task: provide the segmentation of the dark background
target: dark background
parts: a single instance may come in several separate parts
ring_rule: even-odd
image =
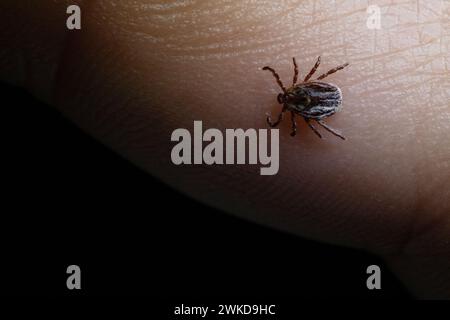
[[[52,295],[150,295],[170,302],[184,302],[201,299],[255,298],[340,297],[371,298],[410,297],[405,289],[378,258],[360,251],[323,244],[254,224],[201,204],[173,190],[120,157],[84,133],[52,108],[38,101],[23,90],[0,83],[2,111],[1,239],[1,294],[6,295],[41,294]],[[69,291],[66,287],[66,267],[72,264],[80,265],[82,272],[82,291]],[[377,263],[382,269],[382,290],[366,290],[366,267]]]

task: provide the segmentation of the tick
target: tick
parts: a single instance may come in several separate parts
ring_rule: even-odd
[[[315,64],[311,70],[306,76],[302,82],[297,83],[299,72],[295,58],[293,58],[294,72],[292,86],[286,89],[281,80],[277,72],[271,67],[266,66],[261,70],[267,70],[271,72],[275,78],[283,93],[278,94],[277,101],[282,105],[282,109],[276,121],[272,121],[270,114],[267,114],[267,122],[270,127],[275,127],[282,121],[285,112],[289,111],[291,115],[292,131],[290,136],[296,136],[297,126],[295,118],[296,114],[301,116],[318,137],[323,137],[312,123],[312,119],[325,129],[345,141],[345,137],[323,122],[324,119],[339,111],[342,103],[342,93],[339,87],[333,84],[320,81],[330,75],[346,67],[349,63],[338,66],[321,75],[315,80],[310,81],[320,64],[321,60],[320,55]]]

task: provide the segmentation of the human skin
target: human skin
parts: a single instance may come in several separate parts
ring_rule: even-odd
[[[42,99],[55,106],[83,129],[153,175],[186,194],[238,216],[317,240],[365,249],[382,256],[415,295],[428,298],[450,298],[450,1],[376,1],[381,10],[381,30],[367,28],[367,2],[361,1],[283,1],[131,1],[99,0],[80,3],[82,10],[82,31],[66,31],[66,6],[78,1],[39,1],[40,5],[3,0],[0,6],[0,39],[10,45],[0,47],[0,78],[26,87]],[[259,166],[240,165],[208,166],[174,166],[170,159],[172,131],[178,128],[193,130],[193,120],[202,120],[204,128],[266,128],[265,112],[277,116],[280,110],[276,97],[280,90],[271,74],[260,69],[267,64],[277,70],[287,87],[292,83],[292,57],[296,57],[303,78],[320,54],[323,61],[316,76],[347,61],[351,65],[324,80],[340,85],[344,96],[343,109],[325,122],[346,135],[346,142],[319,128],[326,139],[320,140],[299,117],[297,137],[291,137],[289,116],[280,125],[280,171],[274,176],[259,176]]]

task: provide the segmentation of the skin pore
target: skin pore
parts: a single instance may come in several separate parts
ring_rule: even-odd
[[[314,239],[362,248],[381,255],[411,290],[420,297],[450,297],[450,2],[442,0],[422,1],[372,1],[381,8],[381,30],[367,28],[367,2],[361,1],[194,1],[126,1],[104,0],[80,2],[83,16],[81,31],[69,32],[65,29],[66,7],[75,1],[40,1],[39,6],[7,0],[1,4],[0,37],[12,45],[0,49],[1,79],[24,86],[60,110],[85,130],[153,175],[195,198],[239,216]],[[315,77],[348,61],[349,66],[323,80],[339,85],[343,94],[343,110],[324,121],[347,137],[344,141],[319,128],[324,139],[320,140],[299,117],[296,137],[292,138],[288,114],[280,125],[280,170],[276,176],[260,176],[255,166],[175,166],[170,162],[171,132],[179,127],[192,130],[193,120],[201,120],[206,128],[267,128],[265,112],[270,112],[274,119],[282,109],[275,98],[281,91],[271,74],[260,69],[267,64],[277,71],[286,86],[291,85],[293,73],[292,57],[296,57],[302,80],[320,55],[323,59]]]

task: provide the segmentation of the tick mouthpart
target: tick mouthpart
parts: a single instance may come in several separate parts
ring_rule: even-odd
[[[285,103],[286,99],[285,100],[285,95],[280,93],[279,95],[278,93],[277,100],[280,104],[281,104]]]

